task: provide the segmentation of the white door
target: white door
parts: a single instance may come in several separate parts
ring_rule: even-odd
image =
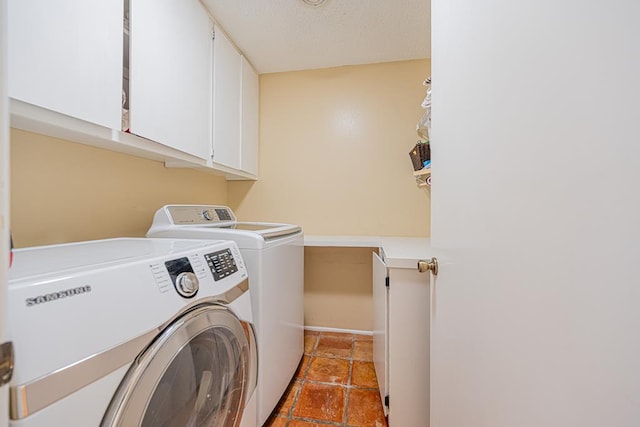
[[[622,0],[579,2],[571,0],[514,1],[432,0],[433,64],[432,151],[433,155],[432,244],[440,262],[440,272],[433,288],[432,313],[432,427],[579,427],[602,426],[630,427],[640,425],[640,193],[640,24],[640,2]]]
[[[389,414],[385,399],[389,394],[389,366],[388,341],[389,337],[388,332],[388,271],[385,263],[376,252],[372,252],[373,286],[373,350],[374,364],[381,398],[385,415]]]
[[[120,129],[122,113],[121,103],[122,95],[123,2],[96,0],[9,0],[8,5],[8,46],[9,93],[11,97],[19,100],[113,129]]]
[[[241,85],[241,154],[241,169],[254,175],[258,175],[258,150],[259,130],[258,126],[259,122],[259,78],[257,73],[243,55],[241,59],[242,78]]]
[[[203,6],[196,0],[130,0],[130,64],[129,68],[130,96],[130,128],[133,133],[207,160],[210,155],[210,57],[212,37],[209,17]]]
[[[7,281],[9,226],[9,120],[7,86],[6,36],[7,10],[6,0],[0,0],[0,344],[7,342],[6,319],[6,303]],[[6,427],[8,423],[8,386],[0,386],[0,427]]]
[[[239,169],[241,168],[240,126],[241,104],[241,85],[242,81],[241,56],[237,51],[232,43],[220,29],[217,27],[213,47],[213,162]]]

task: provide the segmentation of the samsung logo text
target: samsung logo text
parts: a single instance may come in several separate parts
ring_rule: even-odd
[[[92,288],[88,285],[86,286],[78,287],[51,293],[31,298],[26,298],[26,306],[28,307],[40,304],[54,301],[68,297],[70,297],[86,293],[91,292]]]

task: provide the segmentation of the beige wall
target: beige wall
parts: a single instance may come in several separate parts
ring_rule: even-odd
[[[305,324],[310,326],[369,331],[373,330],[372,271],[371,261],[373,248],[351,248],[307,247],[305,251]]]
[[[416,188],[409,152],[417,141],[416,124],[423,112],[420,105],[427,93],[421,82],[430,74],[430,60],[418,60],[295,72],[260,75],[260,180],[256,182],[229,182],[229,203],[241,219],[286,222],[302,225],[306,234],[430,236],[430,191]],[[305,248],[305,321],[306,325],[343,329],[372,330],[371,249]]]
[[[225,178],[194,170],[165,168],[163,163],[144,159],[13,129],[11,133],[11,229],[16,247],[20,247],[124,236],[143,237],[151,224],[154,212],[161,206],[168,203],[206,203],[227,204],[227,188]]]
[[[430,192],[416,187],[408,154],[417,141],[416,124],[423,112],[420,105],[427,92],[421,82],[430,74],[430,60],[418,60],[284,73],[265,74],[260,76],[260,180],[256,182],[229,182],[229,203],[241,219],[287,222],[302,225],[307,234],[389,235],[399,236],[430,236]]]
[[[16,130],[11,133],[12,231],[16,247],[124,236],[144,236],[156,209],[165,203],[204,203],[229,204],[241,219],[296,223],[303,226],[306,234],[325,234],[429,236],[430,192],[416,187],[408,153],[417,140],[415,126],[423,110],[419,107],[426,93],[421,83],[430,72],[430,61],[421,60],[260,75],[260,180],[256,182],[228,182],[216,175],[182,169],[168,169],[161,163]],[[372,330],[371,249],[305,248],[305,321],[307,325],[347,329]]]

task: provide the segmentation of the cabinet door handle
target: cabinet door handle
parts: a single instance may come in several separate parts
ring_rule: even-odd
[[[417,267],[419,272],[423,273],[424,272],[431,271],[434,276],[438,276],[438,263],[437,258],[433,257],[429,261],[425,260],[419,260],[417,263]]]

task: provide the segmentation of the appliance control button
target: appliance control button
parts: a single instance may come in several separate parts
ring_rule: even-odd
[[[190,272],[183,272],[177,276],[176,281],[176,288],[179,294],[185,297],[190,297],[194,296],[197,292],[199,288],[199,282],[197,277],[194,273]]]
[[[211,210],[207,209],[202,211],[202,216],[205,220],[210,221],[214,220],[215,216],[215,213]]]

